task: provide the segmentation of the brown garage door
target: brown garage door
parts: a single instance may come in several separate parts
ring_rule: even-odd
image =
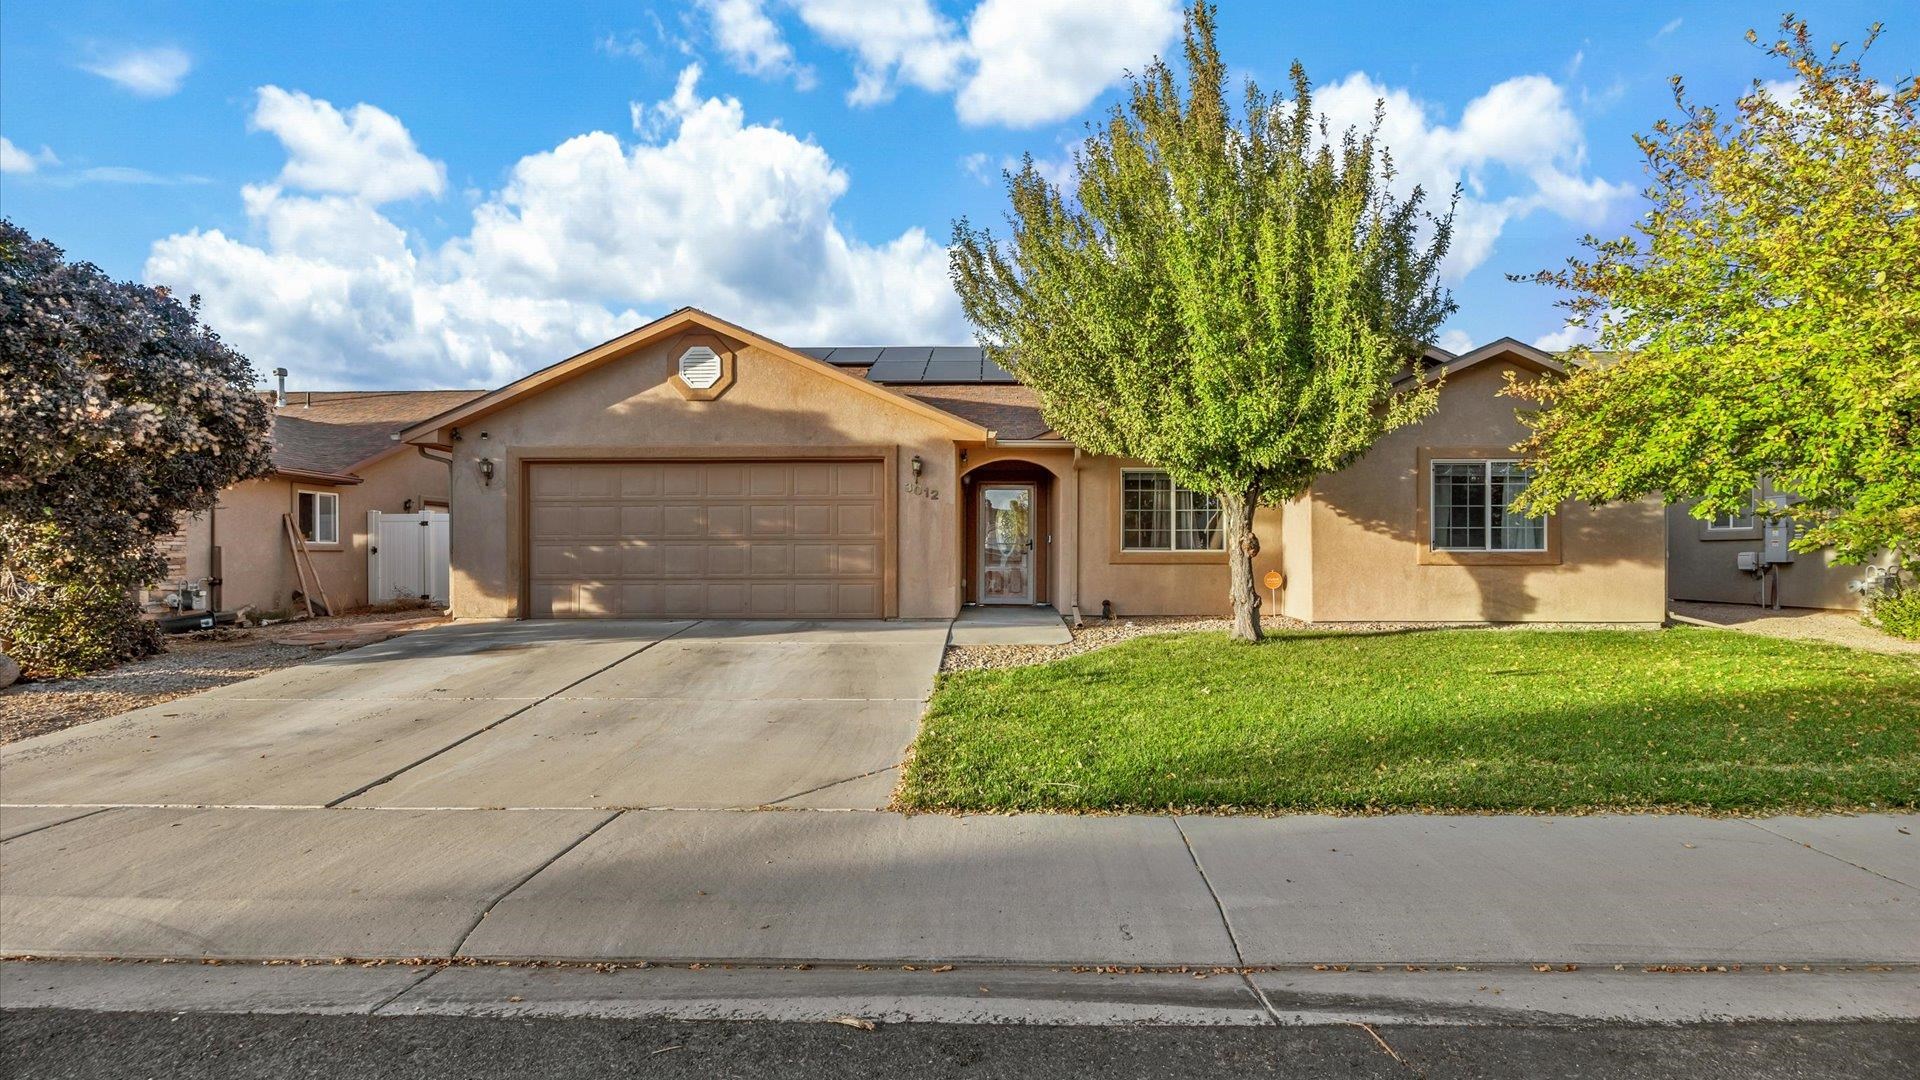
[[[535,618],[692,617],[731,618],[878,618],[884,613],[883,554],[887,542],[880,461],[727,461],[545,463],[528,466],[529,616]]]

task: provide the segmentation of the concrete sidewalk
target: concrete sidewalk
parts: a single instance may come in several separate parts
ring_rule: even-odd
[[[1,811],[0,954],[79,957],[406,958],[1247,966],[1334,964],[1920,964],[1920,819],[1914,815],[1736,820],[1677,816],[1254,818],[893,815],[879,812],[510,810],[4,807]]]

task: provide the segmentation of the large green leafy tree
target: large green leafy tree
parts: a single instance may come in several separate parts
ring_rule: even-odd
[[[1588,255],[1536,278],[1569,291],[1570,322],[1597,333],[1597,347],[1578,350],[1571,379],[1518,385],[1512,391],[1539,404],[1522,450],[1537,472],[1520,505],[1540,512],[1569,497],[1601,502],[1663,493],[1670,499],[1698,498],[1692,512],[1703,518],[1740,509],[1762,475],[1803,499],[1786,512],[1804,529],[1795,544],[1804,551],[1831,544],[1839,557],[1856,562],[1884,549],[1902,551],[1910,569],[1920,554],[1920,131],[1914,123],[1920,80],[1887,86],[1866,75],[1861,62],[1878,28],[1852,57],[1813,45],[1806,23],[1787,17],[1780,39],[1760,47],[1791,71],[1791,83],[1757,86],[1739,99],[1730,118],[1692,100],[1680,78],[1673,80],[1678,120],[1663,120],[1638,141],[1651,175],[1647,212],[1629,235],[1604,242],[1587,238]]]
[[[1379,118],[1366,130],[1332,134],[1314,112],[1307,76],[1294,64],[1291,99],[1267,96],[1249,82],[1237,116],[1228,100],[1211,5],[1198,4],[1186,16],[1185,91],[1160,59],[1131,81],[1130,94],[1084,142],[1065,190],[1046,180],[1029,159],[1008,178],[1010,235],[1004,241],[962,219],[953,228],[951,277],[986,353],[1039,393],[1049,423],[1087,452],[1133,458],[1164,468],[1183,486],[1216,495],[1221,503],[1236,639],[1258,641],[1260,597],[1253,578],[1254,510],[1299,496],[1317,475],[1349,465],[1385,432],[1433,409],[1433,385],[1393,386],[1454,306],[1437,281],[1452,218],[1426,213],[1424,192],[1396,195],[1389,155],[1376,141]]]
[[[60,249],[0,220],[0,478],[0,647],[32,673],[70,674],[157,649],[152,626],[141,622],[131,592],[165,573],[156,541],[178,528],[180,514],[209,508],[222,487],[268,472],[269,411],[255,392],[250,363],[198,322],[196,305],[181,304],[162,289],[112,280],[91,263],[66,261]]]

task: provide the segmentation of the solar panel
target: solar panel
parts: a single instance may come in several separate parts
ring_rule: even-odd
[[[1009,384],[1017,382],[1010,372],[985,358],[983,350],[976,346],[917,346],[843,347],[807,347],[798,351],[838,366],[866,366],[868,381],[889,384]]]
[[[863,366],[877,362],[884,350],[879,347],[836,347],[831,350],[830,362],[840,366]]]
[[[981,360],[977,357],[965,360],[933,360],[927,365],[925,381],[932,383],[979,383],[981,375]]]
[[[794,351],[818,360],[831,362],[831,354],[835,351],[835,347],[819,347],[795,347]]]
[[[910,384],[923,383],[926,365],[924,360],[883,360],[874,364],[868,371],[868,381],[879,383]]]

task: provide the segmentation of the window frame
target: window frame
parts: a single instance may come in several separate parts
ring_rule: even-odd
[[[1755,492],[1750,492],[1747,498],[1747,510],[1745,514],[1737,517],[1731,514],[1723,514],[1705,521],[1705,530],[1710,533],[1751,533],[1761,527]],[[1729,524],[1720,524],[1724,518]]]
[[[1192,505],[1182,506],[1181,493],[1217,502],[1217,496],[1183,487],[1172,480],[1168,470],[1147,466],[1127,466],[1119,470],[1116,501],[1118,512],[1115,540],[1116,555],[1124,556],[1194,558],[1225,557],[1225,540],[1223,522],[1212,531],[1217,542],[1215,546],[1201,547],[1180,547],[1181,532],[1194,532],[1190,525],[1183,530],[1182,515],[1188,515],[1188,522],[1206,510]],[[1168,547],[1147,547],[1133,546],[1128,543],[1128,515],[1133,512],[1127,502],[1129,477],[1139,475],[1164,478],[1167,484],[1166,532]],[[1215,505],[1212,512],[1218,516],[1222,511]]]
[[[341,546],[341,498],[338,492],[313,489],[296,489],[294,518],[296,531],[300,532],[303,540],[308,546],[335,547]],[[331,539],[318,539],[318,527],[322,519],[319,501],[322,497],[332,501],[331,521],[333,525],[333,535]],[[315,499],[313,518],[315,536],[309,537],[301,527],[301,500],[309,495]]]
[[[1520,547],[1494,547],[1493,542],[1496,530],[1493,468],[1499,465],[1519,467],[1523,462],[1516,458],[1469,456],[1435,456],[1427,460],[1425,472],[1427,518],[1423,543],[1428,550],[1438,555],[1472,556],[1545,555],[1553,552],[1552,513],[1538,519],[1540,525],[1538,546]],[[1470,465],[1478,467],[1485,494],[1480,527],[1483,539],[1481,546],[1442,545],[1436,542],[1439,523],[1438,484],[1441,466]],[[1496,508],[1504,511],[1505,503]]]

